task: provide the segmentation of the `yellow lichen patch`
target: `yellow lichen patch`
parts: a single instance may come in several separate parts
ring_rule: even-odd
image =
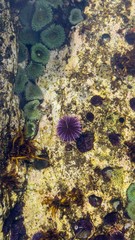
[[[112,177],[111,181],[114,187],[121,192],[122,192],[122,190],[124,187],[124,177],[125,173],[123,169],[124,168],[115,168],[113,174],[112,173]]]

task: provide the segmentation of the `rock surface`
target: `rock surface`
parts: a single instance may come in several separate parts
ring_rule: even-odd
[[[49,165],[34,167],[30,160],[26,165],[19,161],[18,165],[12,163],[8,157],[6,148],[11,139],[15,137],[21,122],[22,116],[19,111],[18,99],[13,95],[12,84],[17,67],[16,46],[16,39],[12,23],[10,16],[9,5],[3,1],[1,15],[6,25],[2,31],[2,54],[3,59],[0,68],[0,83],[1,104],[0,112],[1,123],[0,127],[1,137],[0,148],[2,149],[1,158],[1,163],[3,163],[3,158],[6,158],[7,166],[3,166],[4,171],[8,169],[13,169],[16,174],[20,177],[18,192],[12,190],[9,196],[9,189],[3,188],[0,214],[1,218],[1,229],[2,231],[2,221],[8,214],[8,210],[13,207],[16,201],[23,201],[24,204],[23,211],[24,222],[29,240],[37,232],[46,232],[51,229],[57,238],[68,240],[73,239],[75,234],[73,230],[72,224],[80,219],[89,217],[92,224],[92,231],[90,231],[90,236],[104,233],[109,234],[112,230],[112,226],[101,226],[104,217],[107,213],[115,211],[111,202],[112,199],[119,199],[122,204],[122,208],[119,212],[119,218],[114,230],[125,231],[125,239],[134,239],[134,223],[129,219],[125,217],[125,206],[127,205],[126,190],[131,183],[134,182],[135,175],[132,149],[134,144],[134,133],[135,113],[130,106],[130,99],[135,98],[135,75],[132,69],[131,58],[135,53],[134,46],[125,41],[125,35],[127,31],[134,31],[134,3],[119,0],[115,1],[107,0],[103,1],[99,1],[90,0],[88,5],[85,9],[86,19],[74,27],[73,27],[70,33],[70,44],[65,46],[59,51],[52,51],[50,60],[45,69],[44,75],[39,78],[38,84],[43,92],[44,100],[41,106],[42,118],[39,124],[39,130],[34,142],[39,152],[43,156],[49,161]],[[57,135],[56,131],[58,120],[65,115],[76,115],[81,122],[82,128],[82,132],[90,132],[94,134],[94,139],[93,148],[89,151],[83,153],[78,150],[75,142],[67,143],[61,141]],[[102,198],[101,206],[97,208],[92,207],[89,203],[89,195],[95,195]],[[90,99],[94,96],[100,96],[102,99],[102,104],[92,104]],[[87,120],[86,116],[88,112],[93,112],[94,118],[92,123]],[[108,167],[111,171],[106,171],[106,178],[102,175],[104,169]],[[110,135],[114,137],[112,141],[108,140]],[[1,232],[0,239],[4,240]],[[9,234],[6,239],[10,239]],[[119,119],[123,119],[122,123]]]

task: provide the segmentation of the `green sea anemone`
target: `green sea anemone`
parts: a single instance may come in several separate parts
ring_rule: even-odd
[[[35,122],[30,121],[26,121],[25,126],[25,135],[26,139],[32,139],[36,136],[37,132],[37,123]]]
[[[25,70],[20,67],[19,66],[17,73],[16,78],[15,76],[15,81],[14,92],[18,95],[24,91],[26,83],[28,82],[28,78],[26,73]]]
[[[39,120],[41,117],[41,113],[39,109],[40,102],[38,101],[40,100],[35,100],[28,102],[24,107],[24,115],[25,119],[27,119],[31,121],[35,120]]]
[[[81,22],[82,20],[83,22],[83,18],[81,10],[78,8],[73,8],[70,13],[69,18],[69,22],[73,25],[75,25]]]
[[[44,64],[47,64],[49,60],[50,56],[50,52],[43,44],[39,43],[38,43],[34,45],[33,44],[31,51],[31,59],[36,62]]]
[[[23,43],[19,42],[19,48],[18,57],[18,61],[19,63],[25,61],[27,59],[28,53],[28,49],[27,48]]]
[[[20,31],[19,36],[19,41],[25,44],[29,44],[32,45],[38,42],[39,41],[39,37],[38,33],[37,33],[33,31],[29,28],[24,28]]]
[[[65,40],[65,32],[63,27],[59,25],[52,24],[50,27],[41,32],[41,40],[43,43],[44,44],[50,49],[55,49],[61,47]]]
[[[14,6],[20,8],[29,0],[10,0],[11,7],[12,6],[16,5]]]
[[[19,18],[22,24],[26,26],[30,26],[32,17],[32,14],[34,9],[33,8],[33,4],[27,3],[21,10],[19,14]]]
[[[30,79],[35,79],[39,77],[39,76],[43,74],[44,70],[44,66],[42,64],[31,61],[29,65],[27,66],[26,71],[29,78]]]
[[[131,220],[135,221],[135,202],[129,202],[126,209],[127,212],[129,217],[130,217]]]
[[[126,194],[127,193],[128,202],[129,201],[135,202],[135,183],[131,183],[127,190]]]
[[[45,0],[45,2],[51,5],[52,7],[57,8],[60,6],[61,7],[63,3],[63,1],[61,0]],[[43,0],[43,1],[44,1],[44,0]]]
[[[36,100],[43,100],[43,96],[42,92],[39,87],[40,86],[38,86],[35,84],[29,81],[26,86],[25,91],[25,97],[27,101]]]
[[[44,3],[46,2],[41,1],[37,1],[36,4],[36,6],[34,14],[32,20],[32,28],[34,31],[38,31],[41,30],[41,29],[52,21],[53,16],[51,7],[47,4]]]

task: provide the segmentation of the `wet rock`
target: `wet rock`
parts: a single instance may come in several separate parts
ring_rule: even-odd
[[[81,134],[79,138],[77,138],[76,143],[76,145],[79,151],[83,153],[89,151],[93,148],[94,140],[94,133],[90,132],[85,132]]]
[[[89,202],[93,207],[99,207],[100,206],[102,202],[102,198],[97,196],[93,194],[94,195],[90,195],[89,198],[88,196]]]
[[[106,214],[104,218],[104,224],[107,225],[113,225],[117,222],[118,216],[117,212],[112,212],[107,214]]]
[[[104,170],[103,168],[101,172],[104,180],[105,181],[110,181],[112,177],[113,173],[113,168],[109,167],[105,167]]]
[[[86,239],[90,236],[90,235],[92,231],[92,229],[93,227],[91,222],[89,218],[88,217],[86,218],[82,218],[78,220],[78,221],[73,224],[73,228],[75,235],[77,239],[83,239],[81,240]]]
[[[126,32],[125,38],[126,42],[130,45],[131,45],[135,44],[135,32],[128,32],[127,34]]]
[[[118,231],[115,232],[110,235],[110,240],[125,240],[124,234],[122,232]]]
[[[135,111],[135,97],[131,99],[130,100],[130,106],[133,111]]]
[[[115,146],[119,144],[120,140],[120,134],[116,133],[109,133],[108,136],[109,140],[113,146]]]
[[[88,112],[86,115],[86,119],[91,122],[93,122],[94,118],[94,114],[92,112]]]
[[[98,106],[102,105],[103,101],[103,98],[101,96],[97,95],[96,95],[92,97],[90,101],[93,106]]]

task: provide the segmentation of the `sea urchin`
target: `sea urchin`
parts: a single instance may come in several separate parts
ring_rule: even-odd
[[[57,133],[61,140],[65,141],[69,142],[67,141],[73,141],[77,139],[75,138],[78,138],[81,132],[81,126],[80,121],[76,118],[78,117],[70,116],[65,116],[59,120],[57,127]]]

